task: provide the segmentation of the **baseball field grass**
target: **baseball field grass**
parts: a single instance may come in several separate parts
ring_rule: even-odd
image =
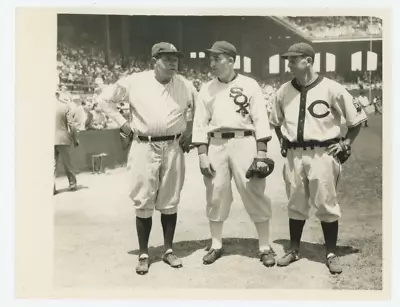
[[[307,221],[302,238],[301,259],[285,268],[276,267],[270,268],[263,267],[257,256],[256,232],[234,187],[234,199],[229,218],[225,224],[223,233],[225,254],[216,262],[208,266],[203,265],[201,260],[210,242],[208,224],[205,214],[205,188],[199,171],[197,153],[193,151],[186,155],[186,176],[180,204],[175,240],[175,252],[182,258],[184,266],[180,269],[173,269],[162,262],[163,240],[159,212],[154,213],[153,227],[150,239],[150,252],[151,266],[148,275],[140,276],[135,273],[138,251],[133,207],[127,193],[128,185],[127,174],[122,167],[100,175],[82,174],[78,175],[79,190],[75,192],[66,192],[67,180],[63,177],[57,179],[57,186],[61,191],[54,199],[54,285],[61,288],[121,288],[144,289],[177,288],[210,289],[222,288],[229,289],[371,289],[378,290],[382,287],[382,118],[371,114],[368,128],[363,128],[354,145],[351,159],[344,165],[339,184],[339,198],[343,216],[340,222],[338,249],[344,272],[338,276],[331,276],[326,267],[322,231],[319,221],[314,217]],[[289,243],[286,197],[282,175],[283,160],[280,155],[277,140],[274,138],[269,152],[276,162],[276,169],[267,180],[266,192],[272,200],[273,216],[271,220],[271,243],[278,256],[283,255]]]

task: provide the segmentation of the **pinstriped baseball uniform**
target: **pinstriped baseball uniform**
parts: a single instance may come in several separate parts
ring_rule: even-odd
[[[323,142],[341,137],[341,119],[345,118],[347,127],[352,127],[364,122],[367,118],[363,110],[353,104],[353,98],[347,90],[340,84],[323,76],[319,76],[314,82],[304,88],[300,86],[295,79],[282,85],[278,91],[270,116],[270,123],[277,127],[281,127],[282,136],[289,141],[300,143],[310,141],[316,141]],[[283,172],[289,203],[289,217],[293,219],[306,220],[314,210],[321,221],[328,222],[334,222],[340,218],[341,213],[336,194],[336,188],[341,166],[334,156],[327,155],[325,147],[315,147],[314,149],[306,148],[289,149]]]
[[[105,88],[96,100],[107,115],[121,126],[127,121],[120,113],[116,111],[115,104],[122,100],[130,102],[130,125],[136,136],[148,136],[152,137],[177,135],[184,132],[186,128],[186,117],[189,109],[193,108],[197,92],[193,85],[182,76],[176,75],[166,84],[162,84],[157,81],[153,70],[133,74],[120,80],[114,85]],[[165,214],[176,214],[185,173],[184,156],[179,144],[179,139],[159,142],[143,142],[136,138],[132,144],[128,158],[128,169],[132,180],[130,196],[134,203],[137,216],[144,218],[150,217],[155,208]]]
[[[245,178],[245,174],[257,153],[256,140],[271,140],[271,134],[266,107],[261,89],[255,80],[239,74],[230,83],[222,83],[216,78],[204,85],[200,91],[196,104],[193,128],[193,143],[209,143],[208,156],[216,172],[213,178],[204,177],[207,201],[207,216],[212,221],[223,221],[227,219],[232,201],[231,181],[233,177],[245,207],[251,218],[255,222],[262,222],[268,220],[271,216],[270,199],[264,194],[265,186],[265,179],[254,178],[250,180]],[[220,132],[233,132],[253,131],[255,135],[225,139],[219,138]],[[209,138],[213,132],[215,137]]]

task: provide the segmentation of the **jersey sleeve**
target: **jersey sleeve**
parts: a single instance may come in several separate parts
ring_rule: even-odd
[[[272,138],[269,122],[266,101],[264,98],[262,91],[259,85],[255,81],[254,88],[252,97],[250,99],[250,104],[249,109],[252,120],[254,125],[255,131],[255,135],[257,140],[268,140]]]
[[[195,105],[198,95],[198,93],[196,89],[192,83],[188,81],[189,98],[188,101],[188,107],[186,116],[186,120],[189,121],[193,121],[194,119]]]
[[[333,101],[333,105],[341,115],[345,118],[347,127],[353,127],[367,120],[367,116],[364,111],[362,106],[357,100],[353,101],[353,97],[344,87],[339,84],[334,84],[336,85],[332,86],[333,92],[331,93]]]
[[[211,119],[211,114],[206,105],[206,102],[204,98],[205,94],[205,90],[201,90],[196,100],[195,104],[195,108],[193,126],[192,142],[199,144],[208,144],[208,126]]]
[[[276,94],[275,94],[271,103],[269,120],[270,124],[276,127],[280,127],[282,124],[284,119],[284,115],[282,111],[281,100],[281,90],[280,88]]]
[[[115,83],[111,85],[105,87],[99,95],[95,98],[95,102],[97,102],[99,106],[107,116],[111,118],[114,122],[121,126],[126,123],[126,119],[117,111],[116,105],[121,102],[128,97],[129,91],[129,86],[131,81],[131,77],[124,77]]]

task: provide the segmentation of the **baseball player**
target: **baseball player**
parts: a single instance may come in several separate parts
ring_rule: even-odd
[[[358,98],[356,98],[358,103],[360,104],[364,111],[368,116],[368,113],[369,115],[368,108],[370,105],[370,103],[367,96],[366,96],[364,91],[362,89],[359,94]],[[366,128],[367,126],[368,128],[368,120],[366,120],[364,124]]]
[[[162,260],[174,268],[182,267],[182,262],[174,252],[172,248],[177,218],[177,209],[184,180],[185,170],[183,150],[188,151],[191,139],[191,125],[187,125],[187,118],[188,110],[194,106],[194,102],[197,92],[189,81],[177,74],[178,68],[178,58],[184,56],[171,43],[160,42],[152,46],[152,60],[154,64],[154,70],[135,73],[121,79],[117,83],[105,88],[95,99],[106,114],[119,125],[122,133],[132,139],[128,160],[128,170],[131,180],[130,197],[133,201],[136,213],[136,226],[140,250],[138,264],[135,271],[139,274],[146,274],[149,269],[148,240],[152,226],[152,216],[155,209],[160,211],[163,231],[165,252]],[[130,105],[130,123],[117,111],[116,104],[126,100]]]
[[[274,165],[272,160],[267,158],[267,144],[271,139],[271,134],[266,107],[261,89],[255,80],[235,72],[234,67],[236,56],[236,48],[231,44],[225,41],[219,41],[206,51],[210,59],[210,66],[216,78],[202,86],[196,104],[196,111],[194,116],[193,135],[192,141],[198,148],[200,167],[203,176],[206,189],[206,212],[209,222],[212,244],[208,252],[203,259],[204,264],[212,264],[223,255],[222,240],[223,223],[228,217],[231,205],[233,200],[231,186],[232,177],[241,196],[244,206],[255,226],[258,233],[259,241],[260,259],[265,266],[275,266],[275,255],[270,245],[269,236],[270,229],[271,207],[269,198],[264,194],[266,182],[265,177],[272,172]]]
[[[54,178],[56,175],[56,169],[59,158],[61,158],[69,183],[69,191],[77,191],[77,181],[73,166],[71,162],[70,152],[71,144],[75,147],[79,145],[76,128],[73,122],[73,113],[69,103],[69,97],[61,93],[56,93],[56,107],[55,130],[54,159]],[[54,182],[53,191],[53,196],[58,193]]]
[[[281,153],[286,159],[283,172],[288,198],[289,227],[291,244],[290,251],[277,262],[278,266],[286,266],[299,259],[300,242],[304,224],[313,212],[321,222],[326,245],[326,264],[332,274],[341,273],[342,269],[336,253],[336,248],[338,233],[338,221],[342,215],[337,199],[336,188],[342,165],[351,154],[350,147],[359,133],[361,124],[368,119],[362,108],[357,108],[353,103],[353,98],[343,86],[334,81],[319,75],[313,69],[313,65],[315,53],[313,47],[305,43],[293,44],[282,57],[289,60],[288,66],[294,76],[293,80],[282,85],[277,93],[270,117],[270,122],[274,126],[282,147]],[[346,136],[342,139],[340,133],[341,117],[345,118],[348,130]]]

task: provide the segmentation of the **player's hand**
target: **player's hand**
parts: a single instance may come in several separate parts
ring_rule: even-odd
[[[343,140],[335,144],[330,145],[327,149],[328,154],[331,155],[335,156],[341,152],[344,151],[346,151],[348,146],[350,146],[350,142],[347,138],[346,140]]]
[[[257,170],[262,173],[267,173],[269,170],[268,164],[267,163],[262,161],[258,161],[256,164]]]
[[[80,143],[79,144],[79,140],[74,140],[73,145],[74,143],[74,147],[78,147]]]
[[[257,161],[256,166],[257,170],[261,171],[259,172],[267,173],[269,169],[268,164],[264,161]],[[259,151],[258,150],[256,158],[266,159],[267,157],[267,152],[263,151]]]
[[[329,156],[330,155],[336,156],[341,150],[342,152],[342,146],[338,143],[334,144],[333,144],[329,146],[326,150]]]
[[[287,153],[288,149],[287,142],[285,139],[281,138],[280,140],[281,152],[282,157],[286,158],[287,157]]]
[[[192,137],[191,134],[183,134],[180,139],[179,141],[179,145],[180,145],[184,153],[189,153],[193,146],[191,146]]]
[[[214,177],[215,174],[215,170],[212,165],[207,154],[200,154],[199,156],[200,168],[202,175],[203,175],[210,178]]]
[[[120,132],[121,136],[125,137],[125,138],[129,137],[131,140],[133,137],[133,132],[128,122],[127,122],[120,127]]]

